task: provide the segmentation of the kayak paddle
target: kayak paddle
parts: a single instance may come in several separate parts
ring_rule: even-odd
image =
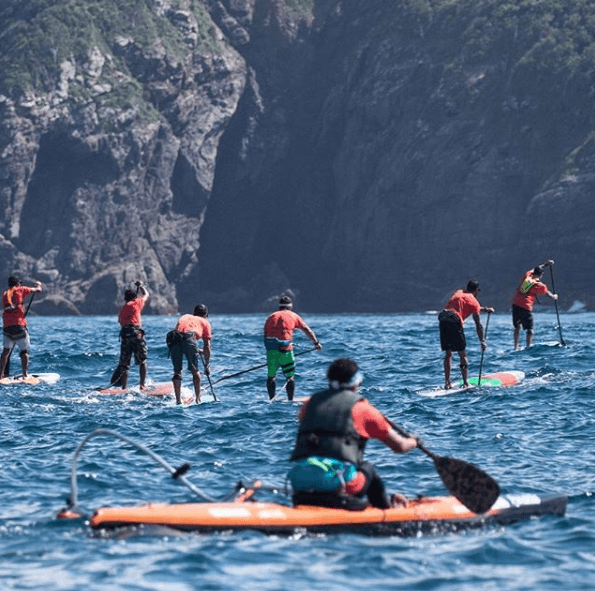
[[[454,458],[438,456],[429,450],[418,440],[417,447],[432,459],[435,467],[443,483],[450,493],[472,512],[478,514],[484,513],[490,509],[500,494],[500,488],[495,479],[473,464]],[[394,430],[404,437],[412,437],[408,433],[387,419]]]

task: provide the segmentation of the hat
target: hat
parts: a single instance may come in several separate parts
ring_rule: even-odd
[[[357,362],[350,358],[340,358],[332,362],[329,366],[327,373],[327,377],[329,381],[329,386],[334,389],[340,389],[344,388],[351,389],[358,387],[363,380],[363,375],[359,370]]]
[[[292,299],[288,296],[282,296],[279,300],[279,306],[283,308],[291,308],[293,305]]]
[[[469,280],[466,287],[466,291],[468,292],[472,292],[481,291],[479,282],[478,282],[474,280]]]
[[[203,316],[203,317],[208,315],[208,310],[206,305],[202,304],[199,304],[195,306],[194,310],[193,315],[198,316]]]
[[[10,276],[8,280],[8,283],[9,287],[13,287],[18,285],[22,282],[15,276]]]

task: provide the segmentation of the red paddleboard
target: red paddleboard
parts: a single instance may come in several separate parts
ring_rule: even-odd
[[[33,376],[29,376],[25,377],[7,377],[0,379],[0,385],[17,385],[22,384],[37,385],[42,383],[40,379]]]
[[[141,390],[137,387],[125,389],[115,387],[98,390],[98,394],[105,395],[120,395],[139,394],[147,396],[160,397],[170,397],[175,400],[172,382],[165,382],[161,383],[154,383],[148,384],[145,388]],[[181,394],[183,404],[191,404],[194,400],[194,393],[188,387],[182,387]]]

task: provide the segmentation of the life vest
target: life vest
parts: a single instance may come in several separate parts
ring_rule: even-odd
[[[520,286],[519,290],[522,294],[526,294],[540,281],[532,279],[530,276],[527,276],[522,282]]]
[[[364,398],[350,390],[338,390],[328,389],[314,395],[308,402],[303,419],[300,423],[295,447],[290,459],[295,460],[315,456],[333,458],[359,465],[362,461],[367,438],[361,437],[357,432],[352,420],[351,411],[355,403]]]

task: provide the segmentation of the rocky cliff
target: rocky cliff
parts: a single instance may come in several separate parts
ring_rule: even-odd
[[[0,15],[0,171],[0,272],[43,280],[47,289],[36,310],[40,313],[111,313],[118,307],[123,289],[137,278],[149,282],[152,312],[176,311],[203,300],[215,311],[262,311],[281,292],[290,290],[298,297],[298,309],[316,311],[413,311],[438,308],[452,290],[475,276],[482,284],[482,301],[504,311],[522,271],[548,258],[555,259],[556,284],[563,310],[577,299],[594,308],[595,215],[591,187],[595,173],[592,96],[594,87],[595,11],[588,2],[516,2],[342,0],[220,0],[40,1],[25,10],[17,0],[6,0]]]

